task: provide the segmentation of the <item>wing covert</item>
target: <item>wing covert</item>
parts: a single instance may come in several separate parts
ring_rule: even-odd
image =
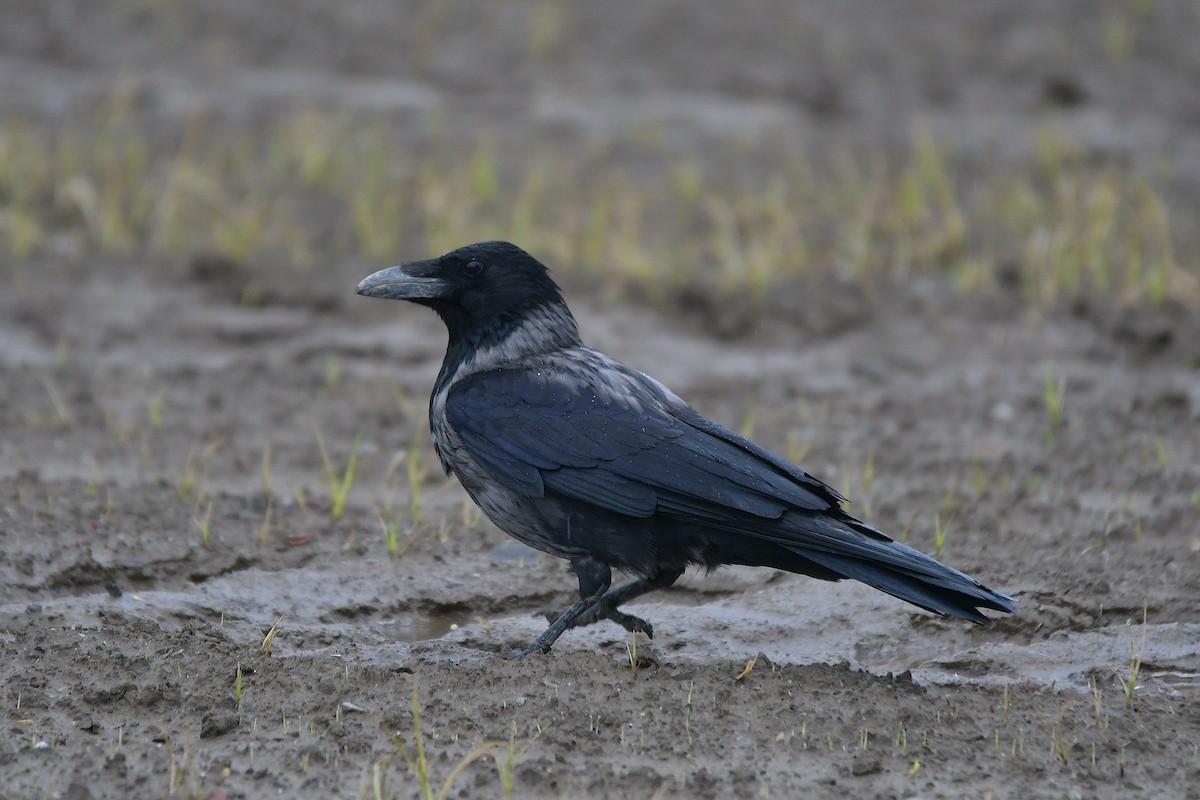
[[[474,459],[496,480],[509,489],[536,498],[547,489],[635,518],[660,512],[673,515],[709,517],[733,510],[775,520],[789,509],[824,510],[837,507],[838,494],[793,465],[699,415],[645,376],[607,362],[597,365],[575,364],[531,369],[501,369],[474,374],[455,385],[446,400],[446,418]]]

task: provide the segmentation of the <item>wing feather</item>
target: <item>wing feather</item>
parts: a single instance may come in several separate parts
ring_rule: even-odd
[[[1012,612],[1015,601],[856,520],[842,510],[838,493],[788,462],[731,431],[705,419],[653,380],[593,353],[591,364],[583,356],[555,368],[505,369],[476,374],[456,384],[447,397],[446,418],[472,457],[500,484],[529,497],[542,497],[546,490],[630,517],[646,518],[657,514],[726,534],[747,536],[785,548],[812,565],[811,575],[855,578],[929,610],[985,622],[977,606]]]
[[[776,520],[789,509],[823,511],[838,507],[836,493],[797,468],[695,413],[651,380],[628,369],[585,369],[585,364],[576,369],[502,369],[477,374],[456,384],[447,397],[446,417],[468,450],[492,477],[511,489],[537,497],[547,488],[598,506],[640,518],[658,511],[680,515],[721,516],[721,509]]]

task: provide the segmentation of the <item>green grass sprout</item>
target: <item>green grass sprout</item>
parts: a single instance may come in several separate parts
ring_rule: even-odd
[[[327,450],[319,428],[314,425],[318,445],[328,480],[332,520],[337,521],[343,515],[349,495],[356,478],[357,459],[362,440],[362,433],[356,434],[344,467],[340,470],[336,467]]]
[[[948,531],[948,524],[943,525],[940,514],[935,514],[934,525],[934,535],[935,557],[940,559],[941,558]]]
[[[70,429],[76,426],[76,420],[70,411],[56,385],[50,378],[39,374],[38,378],[50,399],[54,411],[56,424],[63,429]]]
[[[1049,424],[1047,435],[1047,442],[1052,445],[1056,440],[1064,420],[1065,397],[1067,385],[1066,377],[1055,377],[1053,365],[1047,362],[1045,373],[1045,377],[1043,385],[1043,403],[1047,413]]]
[[[202,544],[208,545],[210,538],[211,526],[214,504],[214,499],[208,498],[204,514],[195,521],[201,534]]]
[[[1140,673],[1143,665],[1147,632],[1148,604],[1144,604],[1140,643],[1135,644],[1134,638],[1131,633],[1129,647],[1130,653],[1128,678],[1117,673],[1117,679],[1121,683],[1125,693],[1127,706],[1133,706]]]
[[[397,735],[390,733],[394,748],[404,757],[416,780],[423,800],[446,800],[457,778],[465,768],[475,761],[501,746],[500,742],[487,741],[481,744],[461,759],[449,772],[436,795],[433,791],[431,770],[426,751],[425,733],[422,727],[418,677],[414,675],[411,711],[416,753],[411,753]],[[378,791],[377,796],[382,797],[382,779],[377,782]]]
[[[910,135],[907,149],[860,159],[848,151],[818,164],[797,152],[764,177],[737,170],[738,147],[700,163],[695,157],[662,155],[665,126],[653,122],[632,133],[627,145],[658,157],[661,167],[632,177],[608,164],[603,150],[579,159],[552,147],[504,157],[490,134],[482,134],[466,157],[438,141],[446,123],[431,115],[425,140],[402,136],[379,114],[299,108],[281,114],[260,130],[236,131],[216,120],[193,114],[167,133],[138,114],[135,89],[123,86],[83,116],[46,133],[14,114],[0,120],[0,251],[17,260],[52,254],[65,243],[109,254],[186,258],[197,252],[216,252],[247,269],[245,301],[254,306],[264,298],[252,266],[262,253],[288,253],[299,274],[311,269],[317,252],[374,263],[389,260],[416,241],[433,253],[499,233],[583,276],[612,275],[652,303],[663,303],[676,290],[701,278],[722,294],[740,290],[757,303],[769,302],[780,282],[845,275],[869,293],[921,275],[944,275],[964,291],[984,293],[1011,286],[1032,304],[1045,305],[1085,293],[1098,293],[1121,305],[1154,305],[1170,300],[1200,309],[1200,236],[1193,225],[1173,224],[1164,192],[1133,166],[1094,158],[1087,149],[1044,129],[1034,135],[1028,164],[980,177],[975,162],[921,128]],[[531,35],[541,59],[554,60],[574,15],[561,4],[545,0],[530,11]],[[413,30],[444,30],[451,3],[436,2],[413,20]],[[433,52],[423,44],[410,51],[418,74]],[[327,223],[311,225],[312,202],[319,202]]]

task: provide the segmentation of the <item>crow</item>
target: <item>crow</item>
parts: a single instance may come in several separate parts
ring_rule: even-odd
[[[584,345],[560,290],[543,264],[512,243],[493,241],[467,245],[442,256],[377,271],[358,283],[358,295],[410,301],[434,309],[448,328],[448,347],[430,399],[429,423],[439,461],[497,526],[526,545],[569,561],[579,582],[579,598],[524,650],[503,649],[513,659],[547,651],[567,629],[609,619],[630,631],[653,636],[652,625],[619,609],[631,599],[672,585],[690,564],[712,569],[725,564],[764,566],[832,581],[853,578],[931,612],[987,624],[980,608],[1014,613],[1016,599],[991,589],[847,514],[841,494],[786,460],[701,415],[658,381]],[[612,589],[612,568],[636,578]]]

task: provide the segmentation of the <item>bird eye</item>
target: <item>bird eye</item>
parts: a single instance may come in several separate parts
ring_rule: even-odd
[[[481,274],[483,270],[483,265],[477,260],[472,259],[463,266],[463,272],[468,277],[474,278]]]

